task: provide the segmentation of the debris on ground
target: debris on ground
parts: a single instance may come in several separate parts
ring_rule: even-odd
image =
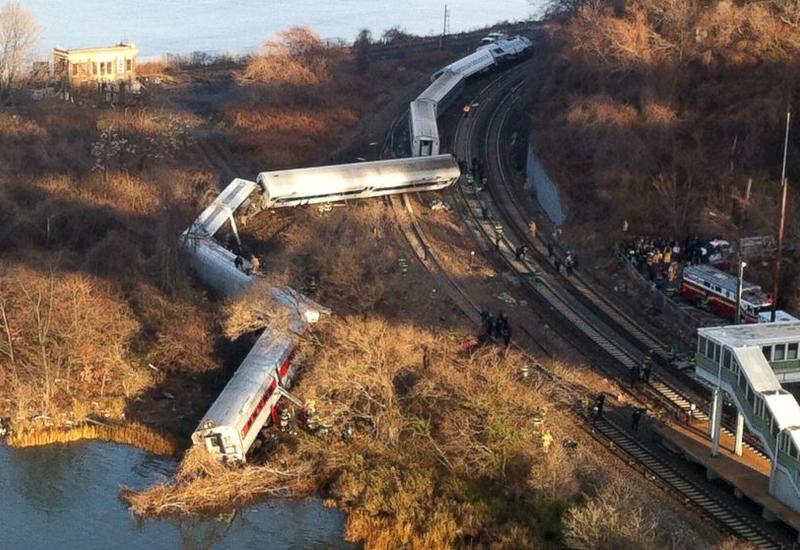
[[[441,211],[450,212],[451,210],[450,206],[440,199],[436,199],[429,202],[429,208],[433,211]]]
[[[517,304],[517,300],[505,292],[503,292],[497,296],[497,300],[498,299],[506,303],[513,305]]]

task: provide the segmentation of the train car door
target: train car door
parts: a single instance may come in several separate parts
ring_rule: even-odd
[[[215,433],[205,438],[205,443],[208,451],[214,454],[225,454],[225,450],[222,439],[222,434]]]
[[[432,156],[432,142],[428,140],[420,140],[419,155],[417,156]]]

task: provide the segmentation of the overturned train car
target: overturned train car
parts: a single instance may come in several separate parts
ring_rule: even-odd
[[[453,155],[435,155],[437,156],[396,159],[260,173],[256,179],[261,191],[261,197],[254,197],[251,206],[256,206],[258,210],[373,197],[400,193],[437,190],[450,186],[460,178],[460,169],[457,161]]]

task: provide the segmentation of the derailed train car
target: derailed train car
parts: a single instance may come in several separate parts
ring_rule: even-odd
[[[440,117],[448,107],[462,92],[465,79],[522,57],[532,51],[532,42],[525,37],[517,36],[512,38],[504,38],[479,48],[471,54],[448,65],[435,73],[431,78],[432,82],[410,105],[409,119],[411,156],[438,155],[440,141],[436,118]],[[435,117],[431,122],[431,111]]]
[[[460,178],[460,170],[457,160],[451,155],[438,155],[429,157],[407,158],[269,172],[259,174],[257,180],[261,193],[259,208],[263,209],[304,205],[380,196],[399,193],[437,190],[450,186]]]
[[[276,406],[281,396],[280,387],[289,388],[295,373],[295,365],[291,362],[295,343],[294,336],[269,328],[264,330],[247,356],[203,418],[192,436],[194,445],[202,446],[212,454],[227,461],[244,462],[248,451],[257,437],[260,430],[276,413]]]

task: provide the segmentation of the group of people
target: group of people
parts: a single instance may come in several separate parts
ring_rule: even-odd
[[[651,349],[645,356],[641,364],[636,364],[630,369],[631,381],[631,386],[635,386],[639,381],[649,385],[652,371],[652,361],[653,363],[652,355],[653,353]]]
[[[501,311],[495,319],[488,310],[483,310],[480,315],[485,329],[485,334],[488,340],[499,340],[503,342],[505,346],[509,345],[511,340],[512,330],[507,316]]]
[[[257,256],[250,254],[249,263],[250,265],[246,268],[244,259],[241,254],[237,254],[234,259],[234,264],[237,269],[246,273],[249,275],[256,274],[260,273],[260,262]]]
[[[593,424],[603,416],[603,412],[606,395],[602,392],[596,395],[589,411],[590,416]],[[641,407],[636,407],[632,410],[631,417],[631,430],[634,432],[638,432],[639,427],[644,416],[646,416],[647,410]]]
[[[636,269],[651,280],[656,281],[665,279],[671,283],[677,279],[680,272],[681,263],[684,259],[684,247],[676,240],[660,238],[656,239],[641,237],[634,241],[629,243],[624,247],[629,260]]]
[[[548,257],[552,259],[555,270],[560,273],[563,264],[566,275],[573,275],[574,270],[578,268],[578,256],[574,251],[568,250],[564,258],[563,262],[556,254],[552,243],[548,241],[547,246]]]
[[[234,264],[237,269],[249,275],[260,273],[260,261],[256,255],[248,252],[240,243],[237,239],[235,239],[229,234],[224,242],[224,247],[228,250],[234,253]],[[247,265],[245,259],[247,257]]]

